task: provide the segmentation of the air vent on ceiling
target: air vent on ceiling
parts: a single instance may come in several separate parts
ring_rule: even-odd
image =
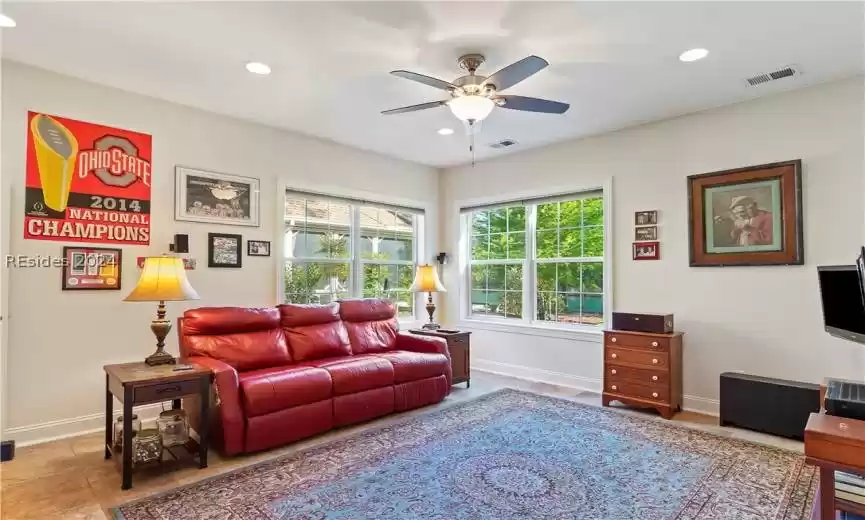
[[[498,149],[508,148],[517,144],[515,140],[510,139],[506,139],[498,142],[492,143],[489,145],[491,148]]]
[[[749,86],[755,86],[786,78],[792,78],[797,76],[801,73],[797,66],[793,65],[787,66],[771,72],[763,73],[750,77],[745,80]]]

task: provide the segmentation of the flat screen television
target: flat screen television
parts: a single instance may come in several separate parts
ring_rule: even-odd
[[[818,266],[818,272],[825,330],[831,335],[865,344],[865,301],[863,301],[863,290],[858,265],[847,265],[843,266]]]

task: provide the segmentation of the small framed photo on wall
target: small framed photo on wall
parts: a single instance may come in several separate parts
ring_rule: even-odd
[[[637,242],[633,243],[633,260],[660,260],[660,246],[658,241],[651,241],[649,242]]]
[[[238,268],[242,267],[242,236],[238,234],[208,233],[208,267],[223,268]]]
[[[653,210],[651,211],[641,211],[635,212],[635,225],[638,226],[657,225],[658,221],[658,210]]]
[[[62,290],[121,290],[122,250],[113,248],[81,247],[67,247],[63,247]]]
[[[249,240],[247,242],[247,256],[254,256],[269,257],[270,255],[271,244],[269,241]]]
[[[639,227],[635,228],[635,240],[639,242],[642,241],[653,241],[658,239],[658,230],[657,226],[648,226],[644,227]]]

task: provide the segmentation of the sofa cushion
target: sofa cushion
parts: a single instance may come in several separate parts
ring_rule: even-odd
[[[278,309],[274,308],[207,307],[185,311],[181,331],[181,351],[185,357],[204,356],[220,360],[240,371],[290,364],[292,360],[280,324],[280,315]]]
[[[352,353],[346,328],[340,318],[338,303],[326,305],[311,305],[285,304],[279,306],[280,320],[293,359],[298,362],[309,360],[340,356],[346,356]]]
[[[244,407],[248,416],[259,416],[292,407],[312,403],[330,398],[332,394],[332,381],[329,373],[324,369],[307,366],[289,366],[287,367],[275,367],[240,373],[239,378]]]
[[[401,383],[445,375],[450,369],[449,361],[445,355],[436,353],[422,353],[406,351],[390,351],[392,352],[377,353],[376,356],[387,360],[393,366],[395,383]]]
[[[353,354],[382,352],[394,349],[399,328],[394,305],[389,301],[377,299],[356,299],[340,301],[340,314],[347,330]]]
[[[324,369],[330,374],[333,384],[333,395],[344,395],[381,387],[393,385],[395,381],[394,374],[394,368],[388,360],[369,354],[363,354],[344,357],[319,360],[304,363],[304,366],[313,366]]]

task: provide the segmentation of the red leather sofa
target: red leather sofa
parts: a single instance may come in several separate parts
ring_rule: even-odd
[[[210,367],[214,373],[218,410],[210,415],[213,419],[212,437],[223,453],[231,455],[268,449],[339,427],[439,402],[448,395],[451,385],[451,364],[445,340],[399,333],[394,306],[386,300],[362,299],[324,305],[284,305],[266,308],[213,307],[188,310],[179,319],[178,333],[182,361]]]

